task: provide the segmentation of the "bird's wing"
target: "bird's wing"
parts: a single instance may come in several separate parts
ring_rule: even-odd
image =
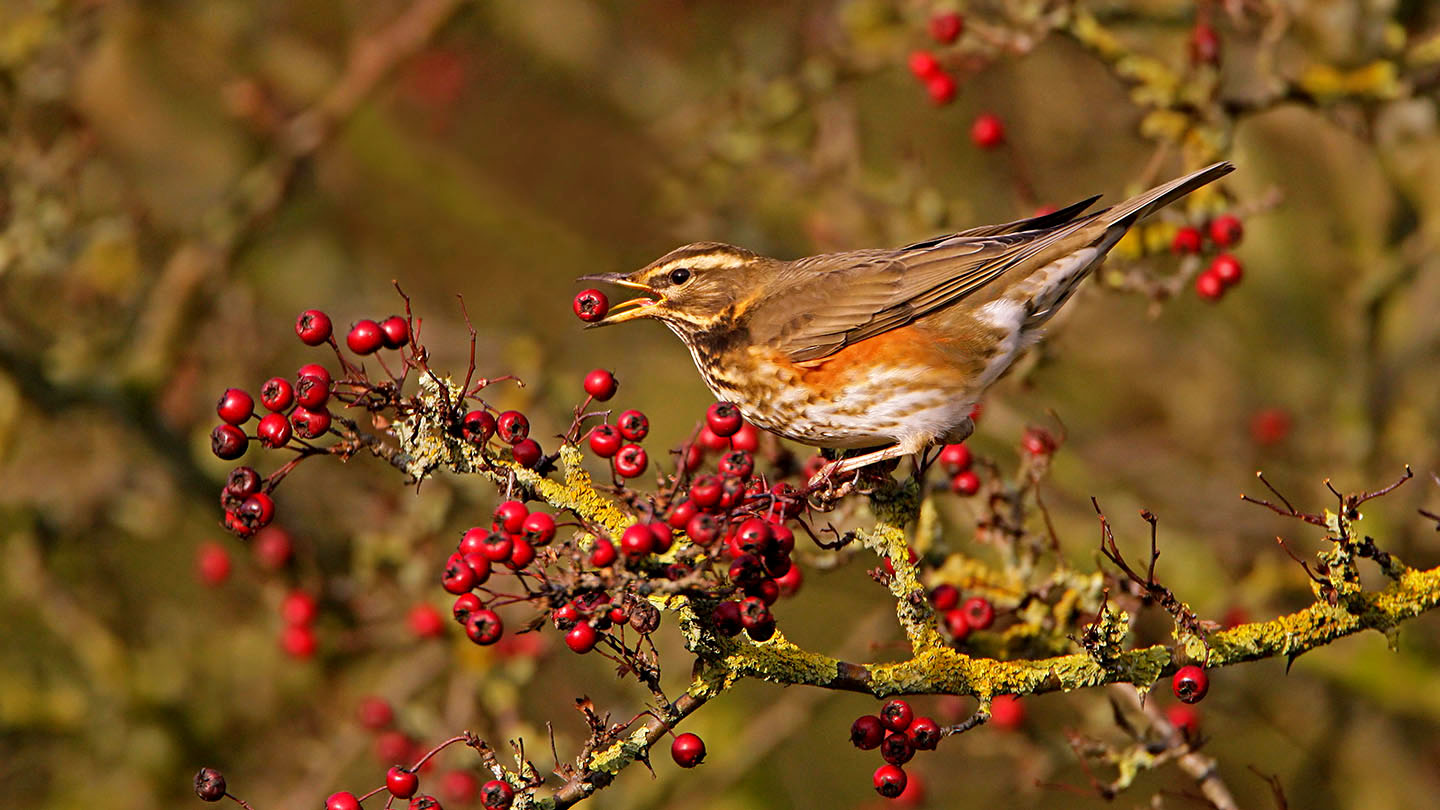
[[[982,237],[1016,233],[1025,231],[1044,230],[1072,221],[1097,201],[1101,195],[1095,195],[1087,199],[1079,201],[1056,211],[1034,217],[1001,224],[981,226],[954,233],[939,236],[901,248],[901,250],[923,249],[957,237]]]

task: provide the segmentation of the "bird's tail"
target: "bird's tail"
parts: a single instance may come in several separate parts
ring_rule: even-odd
[[[1096,217],[1112,226],[1120,226],[1121,230],[1127,229],[1141,219],[1194,191],[1234,171],[1235,165],[1227,161],[1221,161],[1156,187],[1146,192],[1098,213]]]

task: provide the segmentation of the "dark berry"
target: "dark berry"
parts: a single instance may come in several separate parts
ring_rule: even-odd
[[[322,311],[311,309],[301,313],[297,320],[295,327],[296,334],[305,345],[315,346],[326,342],[331,336],[333,329],[332,321],[327,314]]]
[[[1179,255],[1200,253],[1202,246],[1202,236],[1198,228],[1186,226],[1178,229],[1173,237],[1170,248],[1173,253]]]
[[[523,502],[511,499],[500,503],[496,508],[492,516],[492,528],[511,534],[523,532],[526,519],[531,515],[528,509]]]
[[[634,478],[644,474],[648,465],[648,457],[645,450],[637,444],[627,444],[618,450],[614,458],[614,467],[617,474],[624,478]]]
[[[904,732],[897,732],[889,735],[882,741],[879,749],[882,757],[888,763],[898,766],[905,764],[914,756],[915,748],[908,734]]]
[[[465,414],[461,422],[462,437],[473,444],[484,444],[496,432],[496,419],[485,410],[472,410]]]
[[[886,730],[878,717],[871,715],[865,715],[856,719],[852,724],[850,731],[850,741],[858,748],[862,750],[871,750],[879,746],[886,734]]]
[[[1219,247],[1226,248],[1232,247],[1240,242],[1244,231],[1242,222],[1239,218],[1231,214],[1224,214],[1211,221],[1208,228],[1210,237]]]
[[[965,470],[954,476],[951,481],[951,490],[957,494],[964,496],[970,496],[975,494],[979,491],[981,484],[979,477],[973,470]]]
[[[252,532],[267,526],[273,518],[275,507],[273,499],[267,494],[263,492],[258,492],[245,499],[236,511],[237,518]]]
[[[892,799],[898,797],[904,792],[907,782],[907,777],[905,773],[900,767],[891,764],[887,764],[879,767],[873,774],[873,783],[876,791],[883,797]]]
[[[516,463],[527,469],[533,469],[543,457],[543,451],[538,442],[531,438],[526,438],[516,443],[512,448],[512,455]]]
[[[739,431],[744,423],[739,409],[730,402],[718,402],[709,406],[706,415],[706,424],[715,435],[722,437],[730,437]]]
[[[603,568],[614,564],[617,559],[617,552],[613,543],[607,539],[600,538],[595,541],[591,549],[590,564],[598,568]]]
[[[960,596],[958,589],[953,585],[947,583],[936,586],[930,593],[930,599],[932,606],[936,612],[941,613],[954,609],[959,606]]]
[[[593,649],[598,641],[599,635],[591,625],[583,621],[578,623],[565,634],[564,640],[566,645],[573,651],[581,654],[586,653]]]
[[[511,410],[500,414],[497,420],[497,427],[496,432],[500,439],[508,444],[514,445],[528,437],[530,426],[527,416],[517,411]]]
[[[409,342],[410,334],[409,326],[406,318],[398,315],[392,315],[379,324],[382,335],[382,341],[385,348],[392,349],[398,349],[405,345]]]
[[[618,382],[610,371],[597,368],[588,373],[584,380],[583,386],[586,393],[597,401],[604,402],[612,398],[618,389]]]
[[[633,442],[643,441],[648,434],[649,426],[648,419],[643,412],[636,410],[627,410],[621,414],[617,421],[617,426],[622,436],[626,439]]]
[[[273,377],[265,382],[260,389],[260,402],[266,409],[277,412],[281,412],[289,408],[294,400],[294,392],[291,383],[286,379],[279,377]]]
[[[230,472],[224,489],[228,498],[235,500],[237,504],[248,496],[260,491],[261,479],[257,471],[248,466],[239,466]]]
[[[482,785],[479,792],[482,805],[486,810],[504,810],[510,806],[514,798],[514,790],[508,783],[497,779],[492,779]]]
[[[1243,266],[1233,255],[1226,253],[1215,257],[1210,266],[1208,272],[1214,273],[1224,287],[1229,288],[1239,283],[1243,277]]]
[[[607,296],[601,291],[594,289],[586,289],[577,294],[573,300],[572,305],[574,313],[583,321],[591,323],[602,320],[609,312],[609,304]]]
[[[909,728],[914,716],[912,707],[904,700],[895,699],[889,701],[883,705],[879,715],[882,724],[891,731],[902,732]]]
[[[951,44],[959,37],[963,30],[963,18],[960,14],[953,12],[934,14],[930,19],[928,25],[930,36],[940,44]]]
[[[271,413],[262,418],[257,427],[257,437],[262,446],[273,449],[284,447],[290,440],[292,436],[292,428],[285,415],[277,413]]]
[[[466,621],[465,630],[467,637],[473,642],[479,645],[490,645],[499,641],[503,634],[503,622],[500,616],[494,611],[487,608],[483,608],[471,613]]]
[[[1218,301],[1224,293],[1224,284],[1213,268],[1198,274],[1195,283],[1196,293],[1203,299],[1210,301]]]
[[[981,149],[994,149],[1005,143],[1006,132],[1002,121],[997,115],[986,113],[977,117],[972,125],[971,132],[972,142]]]
[[[935,56],[928,51],[916,51],[911,54],[908,60],[908,66],[910,71],[917,79],[926,80],[941,73],[941,67]]]
[[[740,616],[742,625],[750,636],[757,641],[767,640],[773,633],[775,625],[773,615],[763,600],[757,597],[750,596],[740,601]]]
[[[396,798],[407,799],[414,795],[418,788],[418,777],[413,771],[396,766],[392,766],[386,774],[386,786],[389,792]]]
[[[675,737],[671,746],[671,754],[676,764],[683,768],[693,768],[702,762],[706,754],[704,742],[698,735],[691,733],[685,733]]]
[[[217,425],[212,431],[211,438],[211,448],[214,455],[225,460],[232,460],[244,455],[248,447],[248,438],[240,428],[229,424]]]
[[[746,584],[742,590],[747,597],[754,597],[759,599],[767,606],[772,605],[779,599],[779,587],[773,578],[765,578]]]
[[[556,526],[554,518],[549,513],[537,512],[527,516],[522,527],[523,535],[527,542],[535,546],[544,546],[551,542],[556,533]]]
[[[314,439],[324,435],[330,428],[333,419],[328,409],[322,407],[317,410],[302,407],[298,407],[291,412],[289,419],[295,431],[303,439]]]
[[[990,627],[994,619],[994,608],[988,600],[981,597],[971,597],[965,601],[961,609],[964,613],[969,627],[975,630],[984,630]]]
[[[1172,691],[1176,698],[1187,704],[1197,703],[1205,697],[1208,692],[1209,683],[1208,674],[1200,667],[1192,664],[1180,668],[1174,675],[1172,681]]]
[[[728,569],[728,574],[731,580],[737,584],[744,585],[756,582],[766,577],[766,572],[763,565],[757,555],[742,552],[731,563]]]
[[[956,95],[958,87],[956,80],[950,75],[944,72],[928,77],[925,81],[925,88],[931,102],[934,106],[943,106],[953,101]]]
[[[591,429],[589,436],[589,446],[596,455],[605,458],[610,458],[618,452],[623,442],[619,432],[614,426],[606,424],[600,424]]]
[[[711,622],[716,632],[723,636],[729,637],[738,634],[744,627],[741,616],[739,603],[732,601],[724,601],[716,605],[711,615]]]
[[[194,789],[197,796],[204,801],[211,802],[219,801],[226,796],[226,782],[224,776],[217,770],[210,768],[201,768],[194,778]]]
[[[254,402],[251,396],[242,389],[234,388],[229,388],[222,395],[217,403],[217,413],[223,422],[236,426],[244,424],[254,412]]]
[[[379,324],[369,319],[363,319],[354,323],[346,336],[346,346],[357,355],[366,355],[376,352],[384,345],[384,334]]]
[[[907,732],[912,746],[917,750],[932,750],[936,748],[941,738],[941,728],[933,718],[926,716],[914,718]]]

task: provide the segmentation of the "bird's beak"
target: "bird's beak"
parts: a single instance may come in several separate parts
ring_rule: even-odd
[[[588,325],[587,328],[607,326],[652,316],[656,307],[664,301],[660,293],[649,286],[630,280],[627,273],[608,273],[582,276],[576,281],[600,281],[643,291],[644,296],[627,300],[614,304],[605,318]]]

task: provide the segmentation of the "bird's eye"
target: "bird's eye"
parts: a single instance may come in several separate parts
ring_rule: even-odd
[[[682,285],[690,279],[692,273],[688,268],[680,267],[670,271],[669,278],[672,285]]]

